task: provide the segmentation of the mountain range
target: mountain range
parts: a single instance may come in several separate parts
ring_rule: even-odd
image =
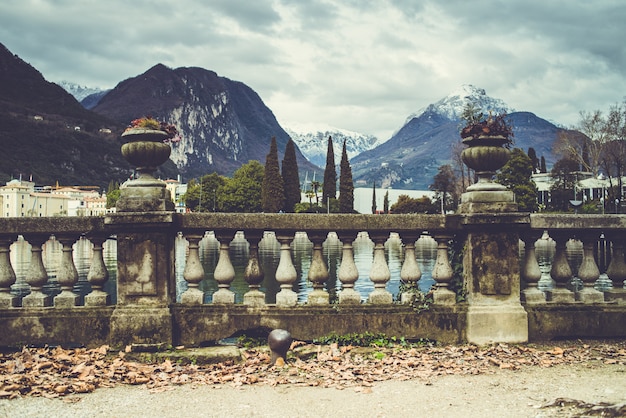
[[[516,112],[500,99],[490,98],[483,89],[470,85],[464,85],[457,91],[409,116],[403,126],[388,140],[374,148],[358,155],[351,160],[353,175],[356,184],[371,185],[375,182],[378,187],[389,187],[403,189],[427,190],[441,165],[453,163],[454,148],[462,147],[459,134],[463,109],[467,103],[473,103],[484,112],[505,113],[514,130],[514,146],[522,149],[527,152],[530,147],[534,148],[538,157],[544,156],[548,167],[557,160],[552,150],[553,143],[562,129],[530,112]]]
[[[294,139],[301,177],[311,178],[314,171],[320,179],[325,161],[328,135],[333,137],[335,161],[338,165],[344,138],[350,155],[355,185],[416,189],[427,189],[440,165],[451,162],[454,148],[459,146],[459,116],[465,103],[472,101],[486,111],[507,112],[514,127],[516,146],[525,149],[532,146],[539,156],[544,156],[549,167],[555,160],[550,148],[561,129],[529,112],[515,112],[500,100],[491,98],[482,89],[467,86],[409,116],[405,124],[388,140],[383,142],[371,136],[329,127],[282,127],[257,93],[243,83],[219,76],[213,71],[195,67],[169,68],[159,63],[140,75],[120,82],[112,90],[96,92],[83,98],[83,106],[70,94],[58,85],[46,81],[38,71],[0,44],[0,140],[4,144],[0,151],[0,181],[22,174],[32,175],[37,183],[89,184],[106,185],[110,180],[123,181],[132,173],[132,167],[120,156],[121,133],[130,120],[147,114],[177,125],[184,139],[173,145],[171,159],[156,173],[166,178],[182,174],[185,181],[215,171],[226,176],[250,160],[265,161],[271,138],[276,136],[280,157],[290,136]],[[70,91],[77,89],[86,94],[88,88],[62,83]]]

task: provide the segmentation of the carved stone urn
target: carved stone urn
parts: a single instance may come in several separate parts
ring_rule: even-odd
[[[459,213],[504,212],[515,212],[518,208],[515,198],[514,193],[505,186],[493,181],[494,174],[506,164],[510,157],[510,151],[505,147],[510,141],[506,136],[479,136],[465,138],[461,141],[468,147],[461,154],[462,161],[470,168],[474,170],[478,179],[476,183],[468,187],[461,197],[459,208]]]
[[[468,146],[461,154],[462,161],[470,168],[474,170],[478,179],[477,183],[472,185],[467,188],[468,191],[497,191],[506,190],[506,186],[493,182],[492,178],[497,170],[503,167],[510,158],[510,151],[504,146],[509,142],[508,139],[502,136],[481,136],[477,138],[468,137],[461,141]]]
[[[121,135],[123,139],[129,141],[121,146],[121,153],[127,161],[134,166],[139,174],[138,178],[126,182],[121,188],[121,194],[116,206],[118,212],[137,212],[173,210],[174,205],[164,182],[154,177],[153,173],[157,168],[168,160],[171,152],[170,144],[163,142],[169,137],[165,131],[141,128],[129,128]]]
[[[121,150],[122,154],[126,160],[134,166],[140,177],[127,186],[132,187],[144,186],[151,184],[158,180],[153,177],[154,171],[161,165],[167,161],[170,155],[171,151],[170,145],[163,142],[169,136],[165,131],[140,128],[132,128],[127,130],[121,135],[124,139],[130,141],[122,145]]]

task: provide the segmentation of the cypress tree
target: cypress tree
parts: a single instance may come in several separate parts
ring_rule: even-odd
[[[337,180],[334,155],[333,144],[331,135],[328,138],[328,147],[326,161],[326,165],[324,173],[323,187],[322,194],[322,205],[328,204],[329,199],[336,199],[336,194]]]
[[[300,187],[298,167],[296,157],[294,141],[290,138],[286,146],[285,151],[284,158],[282,162],[282,177],[284,188],[285,203],[284,206],[286,212],[293,212],[295,205],[301,201],[301,192]]]
[[[389,212],[389,195],[388,190],[387,190],[384,196],[383,205],[383,213],[388,214]]]
[[[372,207],[372,214],[376,214],[377,207],[376,202],[376,185],[374,181],[373,188]]]
[[[354,188],[351,167],[348,158],[346,148],[346,142],[344,138],[340,167],[339,201],[340,213],[352,213],[354,210]]]
[[[543,173],[547,173],[546,163],[545,158],[544,156],[541,156],[540,163],[540,172]]]
[[[284,202],[284,191],[283,180],[280,173],[279,167],[277,147],[276,142],[276,138],[272,136],[270,151],[266,156],[265,171],[262,186],[262,208],[265,213],[275,213],[283,210]]]

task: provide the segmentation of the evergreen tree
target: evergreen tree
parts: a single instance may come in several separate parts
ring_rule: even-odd
[[[383,205],[383,213],[388,214],[389,212],[389,194],[388,190],[387,190],[384,196]]]
[[[351,166],[348,159],[346,147],[346,142],[344,139],[340,167],[340,183],[339,187],[340,191],[339,196],[339,213],[352,213],[354,210],[354,187]]]
[[[328,138],[328,145],[326,161],[326,165],[324,173],[324,177],[322,189],[322,205],[328,204],[329,199],[336,199],[336,194],[337,180],[334,155],[333,144],[331,135]]]
[[[372,202],[372,214],[376,214],[377,209],[376,200],[376,185],[375,181],[373,185]]]
[[[119,199],[121,192],[119,186],[119,182],[111,180],[109,183],[106,194],[106,198],[107,200],[106,204],[106,208],[111,208],[115,207],[117,202]]]
[[[533,169],[533,173],[537,172],[539,170],[540,166],[540,162],[533,147],[529,147],[527,156],[531,159]]]
[[[496,177],[497,182],[506,186],[514,192],[516,201],[521,212],[534,212],[538,209],[537,198],[537,188],[531,177],[534,170],[531,158],[524,153],[521,148],[516,148],[511,151],[511,156],[507,163],[502,167]]]
[[[286,212],[294,212],[295,205],[301,201],[301,192],[300,187],[298,167],[297,163],[294,143],[292,139],[289,139],[285,149],[284,158],[282,162],[282,176],[284,188],[285,202],[284,206]]]
[[[284,209],[284,189],[283,180],[280,173],[276,140],[276,138],[272,136],[270,151],[266,157],[265,170],[262,185],[262,208],[265,213],[276,213]]]
[[[543,173],[547,173],[547,170],[545,158],[544,156],[541,157],[540,168],[540,172]]]

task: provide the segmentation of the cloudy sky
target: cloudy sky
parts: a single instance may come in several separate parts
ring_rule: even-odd
[[[1,0],[0,5],[0,43],[39,70],[48,81],[67,80],[91,87],[112,88],[122,80],[139,75],[159,62],[173,68],[195,66],[212,70],[225,77],[243,82],[255,90],[284,126],[293,123],[325,124],[371,134],[387,140],[404,122],[407,116],[447,95],[464,84],[474,84],[517,110],[527,110],[554,122],[568,126],[577,123],[580,110],[606,110],[626,97],[626,0],[444,0],[36,0]]]

